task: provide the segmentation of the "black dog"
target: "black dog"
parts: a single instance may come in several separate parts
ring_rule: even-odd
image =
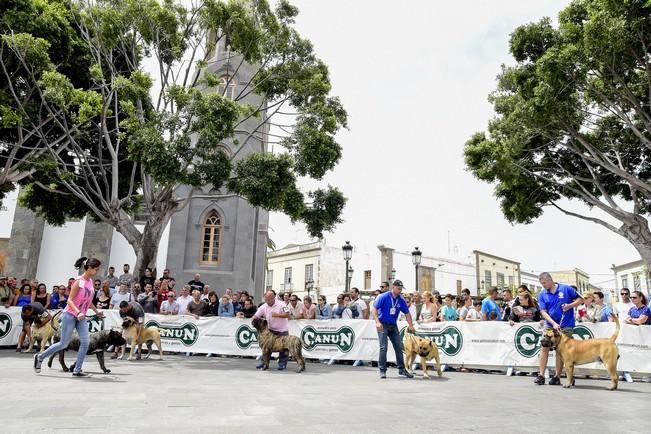
[[[87,355],[95,354],[101,368],[104,373],[110,373],[111,371],[105,367],[104,355],[104,351],[107,346],[112,345],[117,347],[127,344],[120,331],[112,330],[103,330],[96,333],[91,333]],[[67,349],[78,350],[80,345],[79,339],[77,335],[73,335],[67,348],[59,352],[59,361],[65,373],[75,369],[75,363],[69,368],[65,366],[64,354]],[[48,359],[48,367],[51,368],[54,356],[54,354]],[[60,341],[60,336],[56,335],[54,339],[56,342]]]

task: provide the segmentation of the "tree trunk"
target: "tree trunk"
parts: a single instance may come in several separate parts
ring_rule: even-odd
[[[622,226],[620,227],[621,235],[625,237],[635,248],[648,267],[651,265],[651,231],[649,228],[648,220],[643,216],[637,215],[631,219],[623,222]]]

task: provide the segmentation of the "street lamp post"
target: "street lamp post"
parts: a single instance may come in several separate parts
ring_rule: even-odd
[[[344,246],[342,246],[342,249],[345,262],[345,267],[346,272],[345,279],[345,292],[348,293],[350,284],[349,279],[349,262],[352,257],[353,247],[348,240],[346,241]]]
[[[412,256],[412,262],[415,267],[415,291],[418,292],[419,290],[418,273],[418,269],[421,262],[422,254],[418,247],[415,247],[415,250],[411,252]]]

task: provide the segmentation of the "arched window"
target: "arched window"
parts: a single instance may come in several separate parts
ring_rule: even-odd
[[[218,89],[219,94],[234,101],[235,95],[235,82],[233,77],[225,76],[220,77],[220,83]]]
[[[218,263],[220,259],[221,236],[222,224],[220,216],[213,210],[206,218],[202,226],[202,239],[201,262],[208,263]]]

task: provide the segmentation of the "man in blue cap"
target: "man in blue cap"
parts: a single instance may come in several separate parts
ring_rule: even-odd
[[[395,353],[400,377],[409,378],[413,378],[413,375],[406,370],[404,365],[402,339],[397,324],[397,320],[400,313],[404,313],[407,321],[409,325],[408,330],[413,333],[414,329],[411,315],[406,302],[401,295],[403,284],[401,280],[395,280],[390,291],[387,291],[378,296],[374,304],[375,309],[377,313],[375,321],[379,339],[380,349],[379,360],[378,364],[380,372],[380,378],[386,378],[386,364],[388,343],[390,339]]]

